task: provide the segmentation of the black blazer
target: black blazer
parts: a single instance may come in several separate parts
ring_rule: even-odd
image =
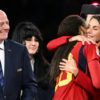
[[[5,84],[4,85],[4,91],[0,86],[0,100],[33,100],[34,97],[36,92],[37,86],[36,81],[32,72],[32,71],[28,55],[27,49],[23,46],[22,45],[17,43],[10,40],[6,40],[4,43],[5,49],[5,65],[4,80]],[[22,95],[23,96],[20,96],[21,92],[21,88],[23,92]]]

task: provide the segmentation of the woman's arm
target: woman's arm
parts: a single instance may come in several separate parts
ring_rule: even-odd
[[[89,38],[83,35],[78,35],[76,36],[72,36],[74,37],[68,36],[64,36],[54,39],[49,42],[48,41],[47,48],[48,50],[52,51],[56,49],[63,44],[67,43],[68,42],[67,39],[69,39],[69,42],[76,41],[81,41],[83,45],[86,41],[89,45],[92,41],[93,44],[95,44],[95,42]]]
[[[63,36],[58,38],[57,38],[50,41],[47,45],[47,49],[51,51],[55,50],[56,49],[63,44],[67,43],[67,39],[68,39],[72,36]]]
[[[100,57],[97,56],[96,47],[96,45],[90,44],[92,45],[87,45],[84,49],[84,53],[88,63],[88,67],[92,81],[93,85],[96,89],[100,89]]]
[[[69,39],[70,42],[75,41],[81,41],[84,46],[85,41],[86,42],[89,44],[93,43],[94,44],[96,43],[91,39],[87,37],[84,35],[76,35],[78,36],[74,36]]]

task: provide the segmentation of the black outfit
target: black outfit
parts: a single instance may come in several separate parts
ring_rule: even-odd
[[[46,62],[41,61],[44,59],[40,57],[41,58],[35,57],[34,70],[35,75],[37,79],[38,87],[37,92],[37,96],[36,100],[52,100],[50,96],[51,96],[50,93],[51,92],[49,82],[49,76],[48,72],[49,68],[49,64]]]

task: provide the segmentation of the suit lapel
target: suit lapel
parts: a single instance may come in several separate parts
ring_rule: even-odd
[[[9,80],[9,76],[11,73],[11,65],[12,67],[11,57],[12,51],[8,40],[7,39],[4,43],[5,51],[5,66],[4,70],[5,69],[4,73],[5,87],[7,90],[8,86],[7,88],[7,83]]]
[[[8,70],[12,69],[10,67],[12,63],[11,62],[11,55],[12,51],[10,47],[9,42],[7,42],[7,39],[4,44],[5,46],[5,75],[4,75],[5,77],[7,73],[7,75],[10,74],[6,72],[10,72]]]

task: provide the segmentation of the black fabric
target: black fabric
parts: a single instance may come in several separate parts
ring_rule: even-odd
[[[4,80],[2,68],[1,61],[0,62],[0,84],[3,89],[4,86]]]
[[[78,59],[78,63],[79,69],[81,69],[85,74],[86,70],[86,65],[87,63],[85,58],[83,54],[83,52],[84,44],[80,49]]]
[[[79,14],[86,14],[84,15],[91,14],[100,14],[100,4],[96,5],[97,6],[90,4],[84,4],[81,9],[81,13]]]

